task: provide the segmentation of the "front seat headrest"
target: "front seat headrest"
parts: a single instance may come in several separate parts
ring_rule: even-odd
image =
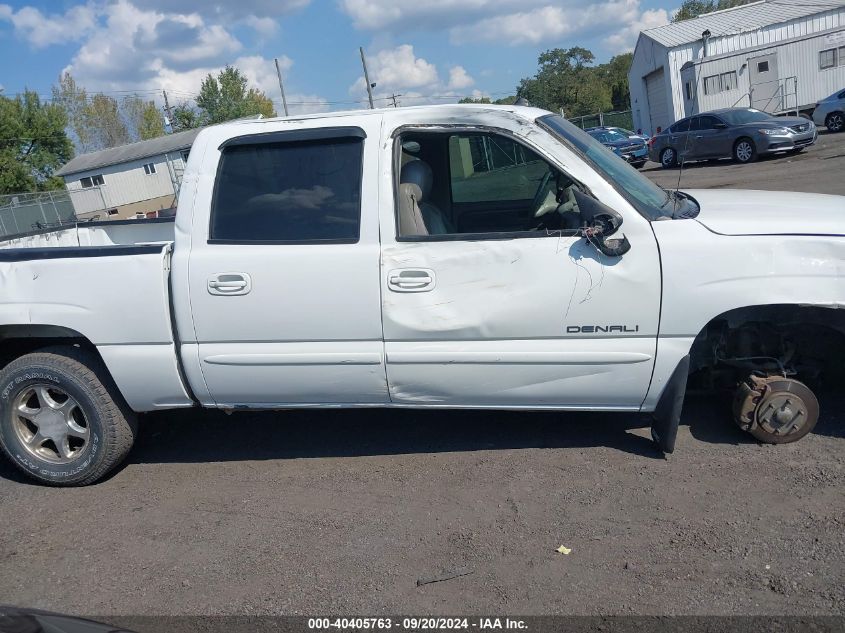
[[[412,184],[417,186],[420,191],[420,202],[428,198],[431,191],[433,180],[433,174],[431,169],[426,163],[421,160],[414,160],[407,163],[402,167],[400,175],[400,184]]]

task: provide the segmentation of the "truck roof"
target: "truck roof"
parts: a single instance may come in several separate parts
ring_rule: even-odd
[[[436,104],[395,108],[391,107],[371,109],[362,109],[316,113],[283,117],[274,117],[257,120],[238,120],[220,124],[220,126],[232,126],[264,124],[282,121],[290,122],[342,118],[384,115],[401,118],[407,117],[416,121],[420,120],[428,111],[434,116],[441,117],[452,112],[456,115],[466,116],[469,112],[482,113],[512,114],[527,120],[534,120],[551,112],[539,108],[524,106],[487,104]]]

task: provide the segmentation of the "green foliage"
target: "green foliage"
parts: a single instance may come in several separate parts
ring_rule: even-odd
[[[136,95],[124,96],[121,107],[132,140],[146,140],[165,135],[164,121],[161,113],[153,101],[147,101]]]
[[[516,101],[517,97],[515,96],[509,96],[501,99],[492,100],[488,97],[472,98],[474,97],[465,97],[460,99],[458,103],[465,104],[488,104],[507,105],[511,105]]]
[[[116,147],[130,143],[130,134],[120,112],[119,104],[113,97],[102,94],[94,94],[89,99],[83,111],[83,124],[87,129],[94,146],[100,149]]]
[[[594,65],[594,54],[581,46],[568,49],[552,49],[541,54],[538,59],[539,71],[532,77],[522,79],[517,90],[517,96],[526,98],[532,105],[554,111],[563,110],[566,116],[578,116],[604,111],[628,109],[630,105],[627,74],[632,58],[631,53],[615,56],[606,64]]]
[[[247,89],[247,80],[240,70],[228,65],[215,77],[210,74],[203,81],[196,102],[197,108],[194,112],[185,104],[180,105],[178,115],[174,114],[179,130],[201,125],[214,124],[248,116],[260,114],[266,117],[276,116],[272,102],[263,92],[254,88]]]
[[[73,156],[73,145],[65,131],[68,121],[63,105],[52,103],[41,103],[36,92],[27,91],[13,99],[0,96],[0,193],[11,193],[62,188],[63,184],[60,178],[53,177],[53,172]]]
[[[677,22],[697,17],[703,14],[719,10],[727,9],[746,4],[753,0],[684,0],[681,6],[671,20]]]
[[[68,120],[68,128],[79,151],[85,153],[160,136],[165,133],[162,116],[153,101],[147,101],[136,95],[129,95],[120,102],[109,96],[97,93],[89,94],[86,89],[80,86],[69,73],[63,73],[52,90],[53,102],[65,110]]]

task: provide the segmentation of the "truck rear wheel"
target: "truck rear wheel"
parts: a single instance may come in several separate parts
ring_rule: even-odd
[[[17,358],[0,372],[0,446],[16,467],[33,479],[53,486],[80,486],[95,483],[124,460],[131,448],[137,431],[136,416],[126,405],[102,363],[95,355],[78,348],[69,346],[49,348]]]

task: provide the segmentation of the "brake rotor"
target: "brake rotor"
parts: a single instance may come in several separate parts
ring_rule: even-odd
[[[763,442],[776,444],[793,442],[800,439],[812,430],[818,421],[819,411],[818,401],[812,391],[800,381],[779,376],[761,377],[752,375],[740,385],[734,400],[734,416],[737,424]]]

